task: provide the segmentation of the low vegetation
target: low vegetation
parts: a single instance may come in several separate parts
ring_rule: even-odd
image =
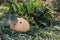
[[[60,25],[59,27],[60,23],[59,24],[60,21],[56,21],[54,17],[54,14],[51,12],[55,11],[51,8],[48,8],[48,7],[40,3],[39,2],[38,0],[30,1],[26,1],[28,0],[18,3],[16,1],[12,0],[8,0],[8,2],[4,3],[3,2],[0,6],[0,35],[2,40],[60,40],[60,35],[59,31]],[[10,29],[10,24],[12,23],[16,24],[18,20],[16,19],[19,17],[24,18],[27,22],[28,20],[28,22],[30,25],[30,30],[29,31],[24,33],[15,31]]]

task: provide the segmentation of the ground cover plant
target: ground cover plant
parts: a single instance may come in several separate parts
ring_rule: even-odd
[[[17,1],[14,0],[9,0],[6,2],[5,3],[3,2],[0,4],[0,37],[1,37],[1,40],[60,40],[59,26],[58,25],[60,25],[59,21],[57,22],[55,21],[53,13],[52,13],[53,10],[51,8],[47,8],[48,7],[40,3],[39,3],[39,0],[29,1],[28,0],[24,1],[23,2],[19,3]],[[16,24],[17,21],[17,17],[21,17],[27,20],[29,23],[30,24],[30,30],[27,32],[26,33],[21,33],[21,32],[14,31],[10,29],[10,25],[12,23]],[[57,24],[59,24],[57,25]],[[55,26],[56,25],[56,26]],[[57,33],[58,32],[58,33]]]

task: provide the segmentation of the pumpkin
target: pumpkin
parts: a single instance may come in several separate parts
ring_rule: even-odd
[[[16,24],[11,24],[10,27],[11,29],[16,31],[19,32],[25,32],[29,31],[30,27],[29,23],[23,18],[17,18],[17,20],[18,20]]]
[[[51,2],[49,1],[45,3],[46,6],[50,6],[51,4]]]
[[[18,3],[22,6],[25,4],[22,2]]]

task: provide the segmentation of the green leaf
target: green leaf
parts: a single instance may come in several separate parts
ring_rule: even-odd
[[[52,27],[56,28],[54,29],[60,30],[60,26],[56,25]]]
[[[34,11],[33,8],[33,2],[29,2],[27,6],[28,13],[32,13]]]

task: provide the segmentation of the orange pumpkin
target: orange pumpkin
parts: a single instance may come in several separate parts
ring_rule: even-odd
[[[30,27],[29,23],[23,18],[17,18],[18,22],[17,21],[16,25],[12,24],[10,26],[11,29],[16,31],[19,32],[25,32],[29,31]]]

